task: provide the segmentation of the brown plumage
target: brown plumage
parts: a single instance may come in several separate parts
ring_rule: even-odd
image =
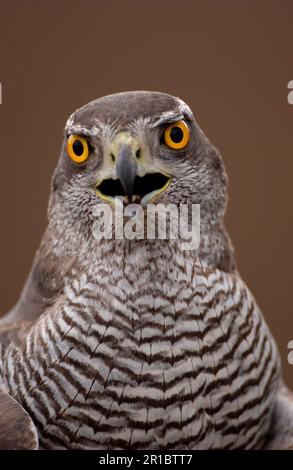
[[[33,450],[38,448],[38,438],[35,426],[29,415],[20,404],[15,401],[9,394],[1,390],[0,391],[0,448],[8,450],[24,450],[29,449]]]
[[[122,449],[126,448],[181,449],[292,447],[292,397],[282,387],[278,352],[273,338],[252,295],[239,275],[231,243],[223,223],[227,197],[227,178],[221,156],[204,135],[195,120],[189,107],[178,98],[156,92],[129,92],[101,98],[76,111],[68,120],[60,158],[53,177],[48,214],[49,223],[22,295],[16,306],[0,323],[0,383],[6,400],[16,400],[15,425],[28,412],[37,430],[41,448],[72,449]],[[97,240],[93,235],[94,209],[105,201],[113,209],[112,194],[131,199],[133,189],[141,204],[144,200],[179,205],[184,203],[201,204],[201,242],[198,250],[182,251],[179,240]],[[166,128],[177,121],[183,122],[191,135],[185,147],[179,150],[168,147],[164,135]],[[90,154],[81,164],[71,159],[67,141],[73,134],[86,139]],[[4,412],[0,417],[0,427],[7,428],[13,423]],[[157,184],[167,178],[169,183],[162,187]],[[144,178],[144,190],[136,184]],[[36,446],[33,436],[27,448]],[[26,429],[31,431],[31,421],[27,420]]]

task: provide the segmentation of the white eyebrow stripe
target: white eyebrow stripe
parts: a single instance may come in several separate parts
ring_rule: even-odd
[[[91,137],[93,137],[97,135],[99,131],[99,128],[95,126],[91,127],[92,128],[87,128],[77,124],[70,126],[67,125],[65,129],[68,133],[73,134],[82,134]]]
[[[179,110],[183,113],[189,117],[189,119],[192,119],[193,114],[191,109],[190,108],[183,100],[178,97],[177,96],[177,100],[179,105]]]
[[[170,111],[163,113],[157,120],[150,125],[151,128],[157,127],[165,123],[170,122],[175,122],[184,119],[184,115],[182,113],[178,114],[178,112]]]
[[[68,120],[64,130],[69,134],[82,134],[89,137],[94,137],[105,138],[112,137],[117,131],[117,122],[115,121],[108,123],[104,123],[96,119],[94,120],[94,125],[85,126],[78,122],[74,123],[72,120]]]
[[[107,133],[110,134],[114,132],[114,125],[110,124],[98,123],[91,126],[84,126],[78,123],[72,123],[74,124],[69,123],[69,125],[67,124],[65,128],[65,130],[69,133],[77,133],[83,134],[90,137],[95,137],[107,134]]]

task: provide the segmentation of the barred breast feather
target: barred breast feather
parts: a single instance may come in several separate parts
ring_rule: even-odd
[[[89,270],[79,270],[80,276],[74,267],[66,277],[64,290],[52,307],[48,308],[40,318],[19,335],[19,341],[2,346],[1,375],[2,386],[28,411],[38,430],[41,447],[47,449],[166,449],[257,448],[261,446],[270,423],[273,402],[278,388],[279,362],[276,347],[263,318],[252,296],[237,272],[230,273],[210,268],[188,252],[175,252],[168,246],[161,245],[160,252],[146,248],[129,252],[126,264],[123,256],[113,256],[109,253]]]

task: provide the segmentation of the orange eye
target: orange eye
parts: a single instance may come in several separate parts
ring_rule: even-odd
[[[177,122],[170,125],[166,128],[164,134],[164,138],[166,145],[173,149],[183,149],[188,144],[190,135],[189,129],[187,125],[184,120]]]
[[[83,163],[88,159],[89,155],[89,146],[87,140],[83,137],[76,135],[70,135],[67,142],[67,151],[70,158],[76,163]]]

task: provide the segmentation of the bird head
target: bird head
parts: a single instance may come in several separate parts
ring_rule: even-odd
[[[121,197],[125,206],[134,202],[144,207],[151,203],[177,204],[190,203],[201,205],[201,219],[207,224],[216,224],[221,221],[225,208],[227,179],[223,163],[219,153],[210,143],[197,124],[190,108],[180,99],[164,93],[156,92],[137,91],[113,94],[91,102],[74,112],[67,121],[61,155],[53,178],[49,217],[64,230],[64,224],[77,234],[90,236],[93,221],[92,212],[94,207],[102,203],[113,207],[116,195]]]

